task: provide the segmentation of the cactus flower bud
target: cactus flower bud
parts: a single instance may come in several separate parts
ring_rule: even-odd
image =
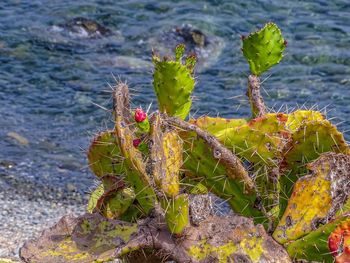
[[[144,121],[147,117],[147,113],[142,110],[141,108],[137,108],[135,111],[134,116],[135,121],[139,123]]]
[[[138,148],[139,144],[140,146],[141,140],[142,139],[136,138],[138,139],[134,139],[133,142],[133,146],[136,148]]]

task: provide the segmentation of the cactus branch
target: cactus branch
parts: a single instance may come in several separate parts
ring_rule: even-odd
[[[264,116],[266,113],[266,107],[262,96],[260,90],[261,85],[260,78],[257,76],[253,75],[249,75],[248,80],[248,86],[247,95],[249,99],[251,107],[253,118]]]

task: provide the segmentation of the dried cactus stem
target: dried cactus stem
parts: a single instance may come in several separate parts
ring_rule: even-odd
[[[254,75],[249,75],[248,80],[248,86],[247,95],[249,99],[251,107],[253,118],[264,116],[266,113],[266,107],[262,96],[260,90],[261,84],[260,79],[258,76]]]

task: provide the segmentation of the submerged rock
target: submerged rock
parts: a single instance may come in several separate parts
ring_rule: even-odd
[[[197,56],[198,60],[198,70],[201,71],[209,67],[214,64],[217,60],[223,49],[225,45],[223,39],[219,37],[207,34],[203,31],[200,30],[189,24],[185,24],[184,26],[172,28],[171,30],[165,31],[158,36],[154,37],[149,40],[149,43],[154,50],[161,53],[166,54],[172,53],[172,51],[176,45],[181,43],[186,45],[186,50],[188,54],[193,53]]]
[[[71,35],[82,38],[90,37],[91,38],[103,36],[111,34],[111,31],[107,28],[100,24],[94,20],[82,17],[76,17],[64,23],[58,25],[53,27],[58,31],[62,31],[65,30]]]
[[[28,139],[19,134],[15,132],[9,132],[8,131],[7,136],[17,141],[19,144],[24,145],[28,145],[29,143]]]

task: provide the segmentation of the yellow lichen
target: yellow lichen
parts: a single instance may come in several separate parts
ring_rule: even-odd
[[[237,247],[230,241],[227,243],[221,246],[214,246],[210,244],[205,240],[201,240],[198,245],[194,245],[189,248],[188,250],[188,254],[197,260],[203,260],[207,258],[209,256],[215,256],[219,263],[224,263],[229,262],[229,256],[237,250]]]
[[[74,241],[71,240],[71,238],[67,238],[60,242],[56,248],[51,250],[45,251],[41,254],[41,257],[62,257],[66,259],[67,261],[71,262],[80,260],[85,259],[89,257],[89,253],[85,252],[80,252],[76,245]]]
[[[124,242],[128,242],[130,239],[131,235],[137,232],[137,224],[132,224],[134,225],[117,226],[112,230],[108,231],[107,236],[113,238],[117,237],[121,238]]]
[[[248,255],[253,262],[259,262],[259,260],[262,254],[264,249],[263,250],[262,242],[263,240],[256,237],[251,237],[253,238],[247,238],[242,240],[240,244],[240,245],[245,253]]]

